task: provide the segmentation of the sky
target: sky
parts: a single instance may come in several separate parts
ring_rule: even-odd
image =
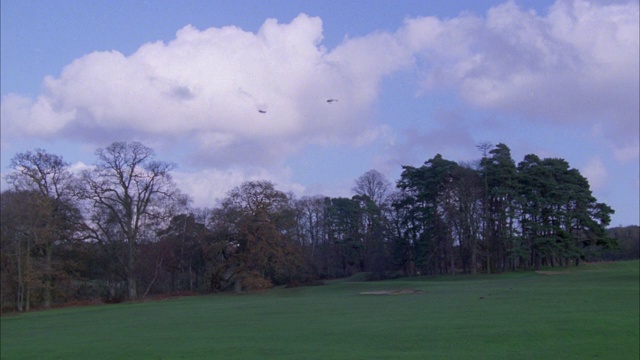
[[[195,207],[213,207],[229,190],[247,180],[268,180],[298,196],[350,196],[354,181],[368,170],[377,169],[392,182],[398,181],[403,165],[419,166],[439,153],[448,160],[468,163],[481,158],[478,143],[508,144],[516,164],[527,154],[565,159],[588,179],[595,197],[615,209],[611,225],[637,225],[640,221],[640,103],[639,0],[520,0],[418,1],[408,0],[240,1],[98,0],[2,0],[1,5],[1,171],[8,173],[10,159],[17,153],[40,148],[62,156],[75,170],[88,167],[96,160],[95,151],[117,141],[139,141],[155,150],[157,159],[177,163],[173,176],[180,189],[191,197]]]

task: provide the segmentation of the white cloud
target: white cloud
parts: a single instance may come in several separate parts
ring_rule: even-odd
[[[69,165],[69,171],[74,174],[80,174],[82,171],[87,170],[93,170],[95,167],[95,165],[88,165],[81,161],[80,161]]]
[[[67,123],[73,119],[75,115],[75,111],[58,111],[55,104],[49,101],[44,96],[40,96],[36,101],[30,99],[16,94],[10,94],[2,98],[1,114],[2,122],[2,130],[5,139],[11,137],[6,135],[25,135],[46,136],[61,130]],[[3,148],[8,144],[3,142]]]
[[[6,178],[7,173],[5,172],[0,172],[0,192],[8,191],[8,190],[12,189],[12,186],[11,185],[7,183]]]
[[[267,20],[255,34],[233,26],[200,30],[188,25],[177,32],[175,39],[167,43],[158,42],[145,44],[129,57],[115,51],[90,53],[65,66],[59,78],[46,77],[42,93],[35,101],[16,94],[2,99],[3,137],[9,139],[19,136],[64,137],[82,141],[112,137],[111,141],[135,138],[162,138],[169,144],[179,137],[185,137],[195,151],[192,157],[213,165],[278,163],[307,143],[351,143],[352,139],[373,141],[366,114],[377,95],[380,79],[410,62],[410,57],[391,34],[381,33],[348,40],[329,53],[322,45],[322,20],[301,14],[288,24],[280,24],[274,19]],[[327,103],[327,98],[338,98],[339,102]]]
[[[372,122],[371,111],[378,95],[381,80],[401,70],[414,71],[424,93],[454,90],[470,106],[511,115],[539,123],[552,130],[558,124],[594,129],[592,143],[609,145],[616,160],[623,162],[638,159],[639,108],[639,25],[637,1],[604,4],[582,0],[560,0],[543,15],[521,9],[511,1],[493,8],[482,17],[465,14],[444,20],[433,17],[408,18],[396,33],[375,32],[363,37],[347,38],[333,50],[322,46],[323,32],[321,19],[302,14],[286,24],[269,18],[255,34],[233,26],[200,30],[188,25],[178,31],[173,41],[144,44],[128,57],[117,51],[89,53],[66,66],[58,77],[46,77],[41,94],[34,99],[13,93],[2,98],[2,150],[27,137],[69,139],[93,147],[120,140],[140,140],[182,158],[175,162],[219,169],[174,174],[180,188],[194,197],[196,206],[210,206],[213,199],[224,197],[227,191],[247,180],[265,178],[280,184],[278,188],[306,194],[311,190],[291,182],[283,165],[287,158],[309,144],[363,146],[376,142],[386,151],[376,159],[380,164],[396,164],[438,151],[453,159],[475,158],[473,127],[484,127],[465,116],[437,124],[431,129],[392,129]],[[584,167],[593,186],[602,186],[607,174],[597,157]],[[339,102],[327,103],[327,98],[338,98]],[[405,140],[393,137],[405,133]]]
[[[255,168],[251,169],[244,168],[242,169],[235,169],[219,170],[209,169],[196,172],[181,172],[177,171],[172,173],[173,178],[176,184],[181,191],[190,196],[195,207],[212,207],[216,205],[218,201],[226,197],[228,192],[236,186],[240,186],[243,182],[250,181],[265,180],[273,182],[279,191],[291,192],[297,196],[301,196],[305,191],[305,187],[299,184],[290,181],[291,174],[289,169],[283,168],[268,171],[264,169]]]
[[[484,18],[466,15],[447,20],[440,20],[432,17],[407,20],[404,27],[399,33],[406,44],[417,53],[418,62],[424,67],[423,86],[431,92],[454,88],[469,103],[480,108],[503,111],[537,122],[572,124],[589,127],[601,123],[607,129],[603,135],[612,146],[622,148],[638,144],[639,120],[639,28],[638,1],[632,1],[607,5],[583,0],[567,1],[559,0],[550,9],[548,15],[541,16],[532,11],[525,11],[510,1],[489,10]]]
[[[640,148],[637,143],[636,144],[632,144],[625,146],[614,148],[614,158],[620,162],[627,162],[632,160],[637,159],[640,153]]]
[[[233,26],[200,30],[189,25],[179,30],[172,41],[145,44],[128,57],[116,51],[90,53],[66,66],[58,78],[46,77],[41,95],[34,100],[15,94],[2,98],[2,128],[5,140],[16,136],[69,137],[82,141],[111,137],[164,138],[169,144],[181,135],[194,144],[194,158],[220,165],[225,159],[257,165],[255,152],[262,154],[260,161],[280,162],[306,144],[344,144],[356,139],[371,139],[367,113],[377,96],[380,79],[408,66],[422,77],[424,87],[431,90],[454,89],[469,103],[477,107],[505,111],[537,121],[570,123],[587,126],[605,123],[603,135],[619,151],[638,142],[639,74],[638,3],[634,1],[604,5],[583,0],[568,1],[560,0],[543,16],[522,9],[510,1],[489,10],[485,17],[463,15],[445,20],[429,17],[408,19],[396,33],[378,32],[345,41],[333,50],[322,47],[322,20],[302,14],[286,25],[269,18],[255,34]],[[240,156],[237,149],[249,147],[254,151]],[[339,102],[328,104],[326,98],[339,98]]]
[[[589,181],[590,186],[592,191],[597,191],[602,189],[606,186],[609,175],[602,161],[599,157],[594,157],[585,165],[581,171],[582,175],[586,177]]]

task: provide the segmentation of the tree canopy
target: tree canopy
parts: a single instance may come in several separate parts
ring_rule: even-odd
[[[625,256],[637,256],[637,232],[606,232],[614,209],[594,198],[587,179],[565,160],[528,154],[516,164],[507,145],[480,144],[482,157],[473,163],[458,163],[437,154],[418,167],[405,165],[394,186],[377,170],[368,171],[354,181],[351,197],[312,196],[299,198],[277,189],[277,185],[268,181],[248,181],[234,188],[212,208],[192,208],[170,176],[177,165],[156,159],[154,150],[138,142],[117,142],[96,151],[96,161],[90,169],[73,173],[63,158],[40,149],[17,154],[11,161],[12,171],[5,176],[12,189],[2,193],[1,233],[2,308],[23,311],[66,301],[96,299],[113,302],[160,294],[186,292],[253,291],[280,285],[297,286],[362,273],[372,279],[431,274],[488,273],[564,265],[611,255],[617,245],[616,238],[624,238]]]

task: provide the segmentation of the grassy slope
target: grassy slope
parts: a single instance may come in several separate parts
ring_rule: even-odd
[[[413,359],[436,358],[461,359],[547,359],[551,358],[574,359],[595,358],[638,359],[640,344],[639,261],[583,266],[564,275],[544,275],[529,273],[380,282],[336,282],[320,287],[274,290],[263,294],[203,296],[156,302],[61,309],[1,318],[1,359],[117,359],[121,358],[152,359],[185,359],[208,358],[240,359],[263,358],[294,359]],[[424,290],[424,294],[368,296],[358,294],[363,291],[404,288]]]

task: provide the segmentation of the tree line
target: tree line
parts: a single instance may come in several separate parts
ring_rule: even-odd
[[[175,164],[155,159],[154,150],[138,142],[118,142],[97,150],[94,166],[74,174],[62,157],[40,149],[19,153],[12,158],[6,179],[12,188],[1,193],[1,274],[3,311],[21,311],[75,301],[117,302],[162,294],[258,290],[280,285],[296,286],[318,284],[324,279],[346,277],[364,271],[370,279],[423,275],[492,273],[577,263],[601,250],[615,247],[616,241],[605,233],[613,210],[593,197],[587,179],[564,160],[527,155],[516,165],[506,144],[479,146],[483,157],[474,163],[457,163],[437,155],[418,167],[405,166],[395,186],[376,170],[369,170],[355,181],[351,198],[319,195],[299,198],[280,190],[270,181],[248,181],[233,189],[214,208],[193,208],[170,177]]]

